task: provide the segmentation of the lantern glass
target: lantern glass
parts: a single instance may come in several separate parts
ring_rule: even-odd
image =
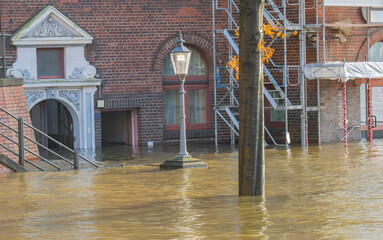
[[[170,54],[173,67],[174,71],[176,75],[187,75],[188,73],[189,66],[190,62],[191,52],[189,49],[189,51],[175,52],[171,52]]]

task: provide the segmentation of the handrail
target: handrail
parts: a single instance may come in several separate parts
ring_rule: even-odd
[[[4,108],[0,107],[0,111],[1,110],[6,113],[10,116],[14,118],[16,120],[20,119],[19,118],[6,110]]]
[[[74,165],[73,163],[69,161],[64,157],[60,155],[48,148],[43,145],[32,139],[27,136],[25,136],[23,137],[35,144],[43,148],[53,154],[59,157],[66,162],[72,165]],[[15,133],[19,133],[16,130],[4,123],[5,122],[0,121],[0,125],[1,124],[5,126],[9,129],[15,132]],[[2,133],[0,133],[0,135],[6,138],[10,141],[18,145],[18,143],[12,139]]]
[[[71,153],[76,155],[76,151],[70,148],[51,137],[50,136],[29,124],[23,121],[21,121],[23,126],[24,125],[30,128],[45,137],[49,140],[57,144],[67,150]],[[71,165],[74,166],[75,164],[70,161],[66,158],[34,140],[24,135],[23,137],[28,140],[40,147],[41,147],[51,153],[60,158]],[[22,148],[28,151],[28,152],[44,161],[60,170],[61,170],[61,168],[52,163],[48,160],[25,147]],[[20,122],[21,119],[4,109],[4,108],[0,107],[0,110],[4,112],[16,120]],[[99,166],[78,153],[78,157],[82,159],[92,165],[98,168]],[[16,133],[18,133],[19,132],[2,121],[0,121],[0,124],[4,125],[6,127]],[[13,140],[7,136],[1,133],[0,134],[0,135],[4,137],[20,147],[20,144]],[[23,158],[23,153],[21,157],[23,159],[19,160],[25,160],[29,163],[38,168],[41,170],[43,168],[40,168]],[[3,147],[20,157],[20,155],[14,152],[5,146],[1,144]],[[23,132],[22,130],[21,133]]]
[[[0,121],[0,125],[1,124],[6,127],[12,131],[16,133],[18,133],[16,130],[9,126],[5,123],[2,121]]]
[[[263,69],[266,74],[270,80],[273,84],[274,86],[283,87],[285,86],[283,84],[281,85],[277,83],[272,75],[265,65],[264,63],[263,65]]]
[[[12,142],[13,142],[13,143],[18,145],[18,143],[9,137],[2,133],[0,133],[0,135],[7,139],[8,140]]]
[[[95,163],[91,161],[83,156],[79,154],[79,157],[90,164],[98,168],[100,168],[98,167],[100,166]]]
[[[52,166],[58,169],[58,170],[62,170],[63,169],[59,167],[50,161],[43,157],[35,153],[27,148],[24,148],[26,151],[39,158],[47,163]]]
[[[61,168],[52,163],[48,160],[38,155],[32,151],[25,147],[24,148],[24,149],[32,154],[37,157],[48,163],[53,166],[60,170],[62,170]],[[20,147],[20,144],[18,143],[17,142],[6,135],[2,133],[0,133],[0,135],[4,137],[8,140]],[[20,155],[18,154],[17,154],[7,147],[3,146],[5,148],[9,151],[10,151],[18,156]],[[72,162],[71,164],[73,165]]]
[[[284,146],[286,145],[278,144],[276,142],[269,131],[268,130],[266,126],[264,124],[264,129],[267,133],[274,144],[276,146]]]
[[[25,161],[26,162],[37,168],[42,171],[46,171],[46,170],[42,168],[37,165],[26,159],[24,159]],[[10,152],[17,156],[19,156],[19,154],[18,154],[6,146],[1,143],[0,142],[0,146],[1,146]]]
[[[46,150],[60,158],[66,162],[72,165],[74,165],[73,163],[69,161],[64,157],[48,148],[40,143],[26,136],[24,136],[26,139],[45,149]]]
[[[234,19],[226,8],[218,8],[215,10],[222,10],[226,11],[228,15],[236,27],[237,29],[239,27],[235,20]]]
[[[70,152],[74,153],[74,151],[65,145],[59,142],[53,138],[36,128],[29,124],[25,122],[24,123],[25,125],[29,127],[46,137],[50,140],[59,145],[60,146],[64,147],[65,149],[70,151]]]
[[[221,67],[217,67],[217,86],[220,87],[224,87],[228,88],[227,87],[226,85],[221,85],[220,83],[219,72],[220,74],[220,69],[226,69],[228,72],[230,76],[230,77],[234,82],[237,88],[238,87],[239,87],[238,81],[235,78],[230,70],[225,66],[219,66]]]
[[[29,127],[46,137],[51,141],[61,146],[70,152],[74,154],[75,154],[75,151],[72,149],[71,149],[65,145],[56,140],[43,132],[29,124],[25,122],[24,123],[25,125]],[[98,165],[92,162],[81,155],[79,155],[79,157],[96,167],[100,167]]]
[[[222,8],[218,7],[218,1],[216,1],[216,7],[215,5],[216,10],[222,10],[226,11],[228,15],[236,27],[236,28],[240,27],[238,25],[232,16],[232,15],[228,9],[226,8]],[[233,0],[229,0],[232,6],[234,6],[237,11],[235,12],[239,13],[239,9],[235,2]]]
[[[239,135],[239,134],[233,127],[222,115],[217,109],[216,112],[222,119],[234,132],[238,137]]]

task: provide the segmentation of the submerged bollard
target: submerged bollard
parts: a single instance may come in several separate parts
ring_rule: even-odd
[[[74,165],[74,169],[78,170],[79,168],[80,170],[80,159],[78,151],[75,151]]]

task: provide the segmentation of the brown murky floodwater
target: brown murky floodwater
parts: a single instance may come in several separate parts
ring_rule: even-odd
[[[83,169],[78,171],[14,173],[0,175],[0,239],[267,239],[383,239],[383,141],[377,139],[371,146],[365,142],[349,144],[349,154],[345,153],[342,144],[311,146],[306,150],[299,146],[288,148],[266,149],[266,196],[263,201],[258,198],[237,196],[237,151],[221,145],[218,154],[211,145],[197,145],[189,146],[189,150],[194,157],[201,158],[210,165],[208,169],[175,170],[167,171],[154,166],[131,166],[96,169]],[[97,154],[97,159],[103,159],[104,164],[126,163],[131,164],[161,163],[166,159],[172,158],[179,147],[156,147],[152,149],[142,148],[138,151],[134,152],[123,146],[106,147]]]

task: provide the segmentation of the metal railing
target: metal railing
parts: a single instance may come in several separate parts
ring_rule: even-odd
[[[19,164],[24,167],[25,162],[33,166],[42,171],[46,171],[45,169],[25,158],[25,152],[27,152],[33,156],[52,166],[58,170],[62,170],[62,168],[58,166],[51,161],[37,153],[33,151],[25,146],[25,140],[27,140],[33,144],[47,151],[65,162],[75,169],[79,169],[80,159],[81,159],[95,167],[99,167],[97,164],[89,160],[77,152],[56,140],[38,129],[27,123],[23,119],[16,116],[4,109],[0,107],[0,111],[4,112],[6,114],[13,119],[17,121],[18,125],[17,130],[0,120],[0,124],[4,126],[13,132],[17,134],[18,138],[17,141],[8,136],[1,132],[0,131],[0,135],[18,147],[18,154],[4,144],[0,143],[0,145],[8,151],[15,155],[19,158]],[[74,157],[72,161],[58,153],[29,137],[24,134],[25,126],[31,129],[33,133],[37,133],[42,135],[44,137],[68,151]]]

